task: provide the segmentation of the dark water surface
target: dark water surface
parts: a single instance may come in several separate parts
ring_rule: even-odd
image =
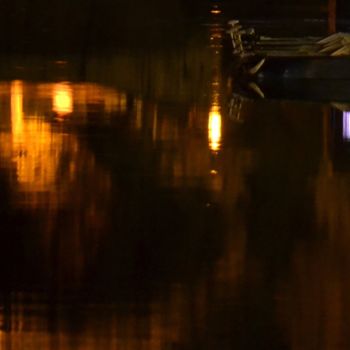
[[[231,99],[234,80],[223,71],[221,53],[222,25],[211,18],[203,25],[193,26],[185,41],[167,47],[123,48],[110,54],[90,55],[3,55],[0,59],[0,350],[153,349],[270,349],[348,349],[350,322],[350,254],[350,118],[343,104],[292,99]],[[220,8],[212,7],[212,16],[218,16]]]

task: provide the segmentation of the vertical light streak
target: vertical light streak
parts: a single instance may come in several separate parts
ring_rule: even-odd
[[[221,13],[218,3],[214,5],[210,13],[214,16],[214,23],[217,23],[210,28],[210,45],[212,53],[212,60],[211,100],[211,104],[208,121],[208,129],[209,149],[213,152],[217,152],[221,150],[222,132],[222,116],[220,110],[221,82],[221,76],[220,69],[221,59],[222,39],[223,27],[218,23],[218,19],[215,19],[215,16]]]
[[[142,127],[142,118],[143,104],[142,100],[138,98],[136,101],[136,127],[137,129],[141,129]]]
[[[11,95],[10,99],[11,101],[11,126],[12,130],[13,142],[16,144],[21,142],[23,137],[23,82],[18,80],[11,82],[11,87],[10,91]]]
[[[153,141],[156,141],[157,139],[157,134],[158,118],[158,113],[157,106],[155,106],[154,109],[153,117],[152,134]]]
[[[343,139],[347,141],[350,141],[350,112],[348,111],[344,111],[343,114],[343,129],[342,131]]]
[[[210,110],[209,115],[208,125],[209,147],[212,151],[216,152],[220,150],[221,145],[222,129],[222,119],[219,107],[215,105],[213,105]]]

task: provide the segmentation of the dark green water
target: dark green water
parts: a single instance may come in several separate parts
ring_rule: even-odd
[[[175,21],[155,24],[152,32],[140,31],[148,40],[124,42],[110,50],[84,50],[77,52],[15,53],[0,56],[0,350],[181,349],[296,349],[345,349],[349,348],[350,264],[348,249],[350,242],[350,119],[345,106],[312,96],[307,100],[289,96],[277,99],[231,99],[236,82],[222,65],[222,43],[225,15],[213,14],[207,18],[184,22]],[[161,36],[162,31],[178,38],[165,44]]]

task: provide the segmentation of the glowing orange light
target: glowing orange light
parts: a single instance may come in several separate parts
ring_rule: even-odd
[[[220,14],[221,12],[221,10],[216,9],[212,9],[211,12],[213,14]]]
[[[16,172],[18,185],[21,192],[34,193],[50,191],[55,182],[55,178],[59,161],[59,152],[53,152],[61,149],[62,135],[53,135],[50,125],[44,122],[43,118],[27,116],[23,108],[24,92],[24,83],[21,81],[13,81],[11,84],[10,96],[11,102],[11,143],[8,142],[6,133],[0,134],[0,144],[4,155],[8,154],[16,168]],[[58,156],[51,156],[54,154]]]
[[[11,84],[11,124],[14,144],[20,142],[23,132],[23,81],[12,81]]]
[[[209,146],[212,151],[220,151],[221,141],[222,118],[222,117],[218,106],[212,106],[209,115],[208,128]]]
[[[53,90],[53,111],[57,113],[57,114],[61,116],[72,113],[73,111],[73,103],[72,90],[71,86],[67,83],[59,83],[54,85]]]

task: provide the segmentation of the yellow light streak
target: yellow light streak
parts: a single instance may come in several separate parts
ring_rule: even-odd
[[[57,113],[58,115],[63,116],[69,114],[73,112],[73,98],[72,87],[67,83],[56,83],[58,84],[54,84],[53,91],[53,111]]]
[[[222,131],[222,119],[219,107],[215,105],[213,105],[209,113],[208,127],[209,147],[212,151],[216,152],[220,150],[221,145]]]
[[[23,82],[18,80],[11,82],[11,125],[13,138],[13,142],[16,144],[22,141],[23,135]]]

